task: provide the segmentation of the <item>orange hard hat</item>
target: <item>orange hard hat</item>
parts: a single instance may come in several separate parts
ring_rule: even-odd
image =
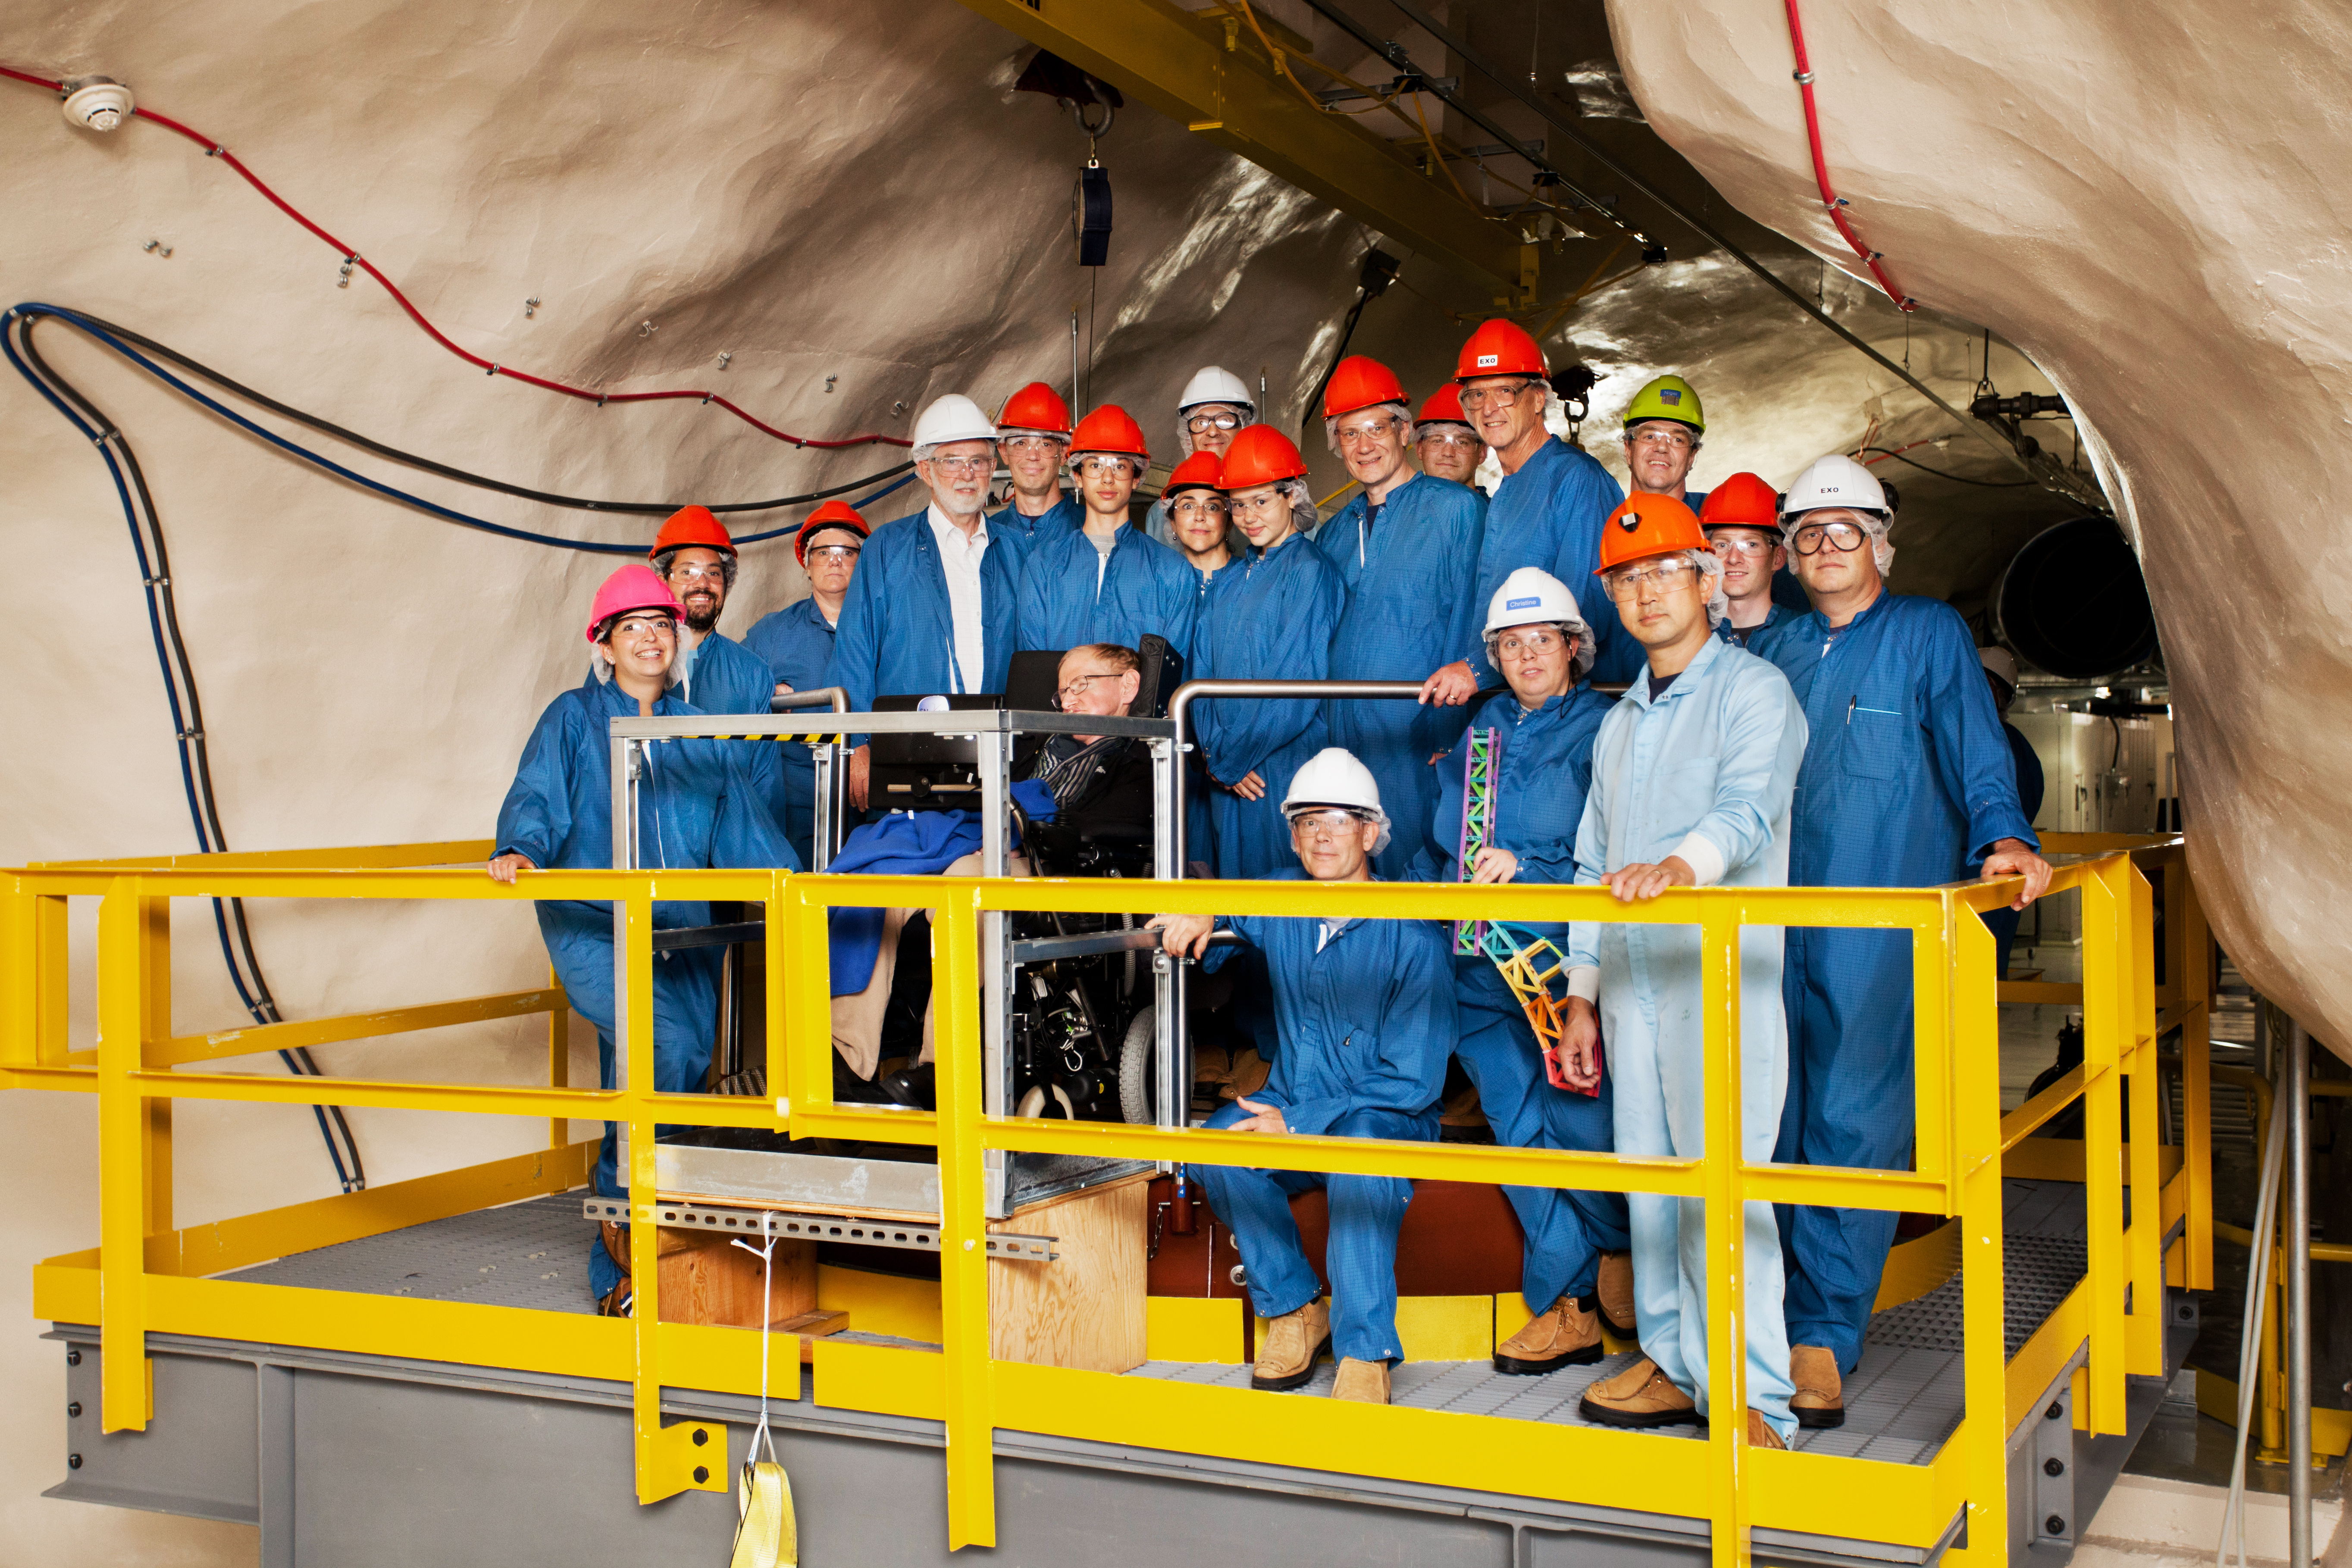
[[[1683,550],[1705,550],[1708,547],[1697,518],[1682,501],[1662,494],[1643,492],[1629,497],[1610,514],[1602,528],[1595,576],[1633,561]]]
[[[1449,422],[1468,425],[1470,421],[1461,404],[1458,384],[1449,382],[1442,384],[1423,405],[1417,416],[1417,423]]]
[[[1403,403],[1407,400],[1400,381],[1390,368],[1365,355],[1350,355],[1341,360],[1334,369],[1326,388],[1323,411],[1325,418],[1337,418],[1364,408],[1390,403]]]
[[[1709,490],[1698,517],[1703,531],[1719,527],[1743,527],[1780,532],[1779,494],[1773,487],[1753,472],[1740,472]]]
[[[649,559],[669,551],[691,547],[709,548],[733,557],[738,552],[727,531],[709,509],[700,505],[689,505],[672,514],[663,525],[648,554]]]
[[[1223,459],[1223,487],[1229,491],[1253,488],[1307,474],[1307,466],[1296,445],[1276,427],[1255,423],[1237,431]]]
[[[1034,382],[1017,390],[1007,399],[995,423],[1000,431],[1031,431],[1068,436],[1073,428],[1069,407],[1046,383]]]
[[[1112,404],[1096,408],[1078,423],[1072,437],[1072,453],[1097,453],[1129,456],[1139,458],[1149,458],[1145,437],[1139,425],[1123,408]]]
[[[1223,491],[1226,487],[1223,477],[1223,460],[1215,453],[1205,449],[1192,454],[1176,466],[1163,487],[1162,495],[1171,496],[1181,490],[1202,489]]]
[[[814,536],[828,528],[844,529],[853,531],[862,540],[869,535],[870,530],[861,514],[845,501],[835,499],[824,502],[804,521],[795,535],[795,558],[804,568],[807,550]]]
[[[1481,324],[1464,344],[1457,364],[1457,383],[1486,376],[1522,374],[1540,377],[1548,374],[1548,362],[1538,343],[1523,329],[1507,320],[1495,319]]]

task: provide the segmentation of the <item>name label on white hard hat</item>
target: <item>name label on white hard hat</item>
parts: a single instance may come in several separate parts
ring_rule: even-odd
[[[1496,366],[1499,364],[1499,353],[1489,353],[1476,356],[1475,363],[1475,366],[1481,368]]]
[[[1509,599],[1505,605],[1507,611],[1540,607],[1540,600],[1537,597]]]

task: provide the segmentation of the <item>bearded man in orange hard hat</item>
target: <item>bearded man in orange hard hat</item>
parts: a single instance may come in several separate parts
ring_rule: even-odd
[[[764,661],[715,628],[738,573],[737,550],[726,529],[708,508],[691,504],[667,518],[648,554],[651,564],[684,606],[669,679],[683,699],[705,713],[768,713],[772,680]]]

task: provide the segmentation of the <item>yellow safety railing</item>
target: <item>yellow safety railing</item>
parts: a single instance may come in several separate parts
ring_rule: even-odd
[[[821,1338],[812,1351],[816,1403],[943,1421],[950,1546],[995,1543],[992,1432],[1003,1428],[1408,1480],[1710,1519],[1717,1563],[1745,1563],[1757,1527],[1932,1546],[1964,1508],[1972,1562],[2006,1554],[2006,1435],[2084,1346],[2077,1420],[2097,1434],[2125,1430],[2124,1377],[2162,1370],[2163,1236],[2209,1186],[2197,1096],[2184,1159],[2159,1146],[2149,886],[2125,849],[2137,848],[2168,878],[2168,936],[2200,931],[2173,841],[2137,841],[2060,868],[2052,888],[2082,900],[2085,1051],[2082,1071],[2005,1118],[2000,1111],[1994,942],[1974,913],[2008,901],[2014,883],[1913,889],[1705,889],[1625,907],[1600,889],[797,876],[762,871],[543,871],[504,888],[474,868],[425,868],[395,850],[327,865],[229,857],[34,868],[10,873],[0,936],[0,1087],[96,1091],[100,1116],[100,1246],[36,1269],[37,1315],[100,1325],[103,1430],[139,1429],[152,1415],[143,1336],[169,1331],[629,1381],[634,1389],[636,1496],[648,1503],[696,1485],[692,1426],[663,1424],[662,1387],[759,1393],[756,1334],[659,1320],[655,1124],[742,1127],[937,1147],[941,1177],[941,1342],[937,1351]],[[1285,1168],[1670,1194],[1704,1203],[1709,1238],[1711,1427],[1704,1443],[1640,1433],[1309,1399],[1002,1361],[991,1357],[982,1170],[988,1150],[1248,1165],[1270,1156],[1262,1135],[989,1117],[980,1105],[982,922],[990,912],[1020,910],[1671,923],[1698,927],[1704,963],[1708,1157],[1689,1161],[1291,1135],[1278,1145]],[[552,1012],[548,1085],[458,1084],[171,1070],[198,1061],[170,1016],[170,900],[214,897],[464,900],[614,900],[625,912],[627,1089],[563,1087],[561,1001],[538,992],[297,1026],[339,1040],[434,1026],[538,995]],[[593,1144],[576,1144],[188,1230],[173,1227],[171,1105],[182,1099],[356,1106],[618,1121],[628,1125],[635,1310],[632,1319],[307,1289],[204,1277],[280,1256],[582,1183]],[[1748,1447],[1739,1288],[1744,1201],[1819,1204],[1956,1215],[1961,1233],[1965,1419],[1931,1463],[1915,1466]],[[1744,925],[1903,928],[1912,935],[1918,1125],[1915,1169],[1900,1172],[1748,1164],[1738,1159],[1738,941]],[[657,896],[762,905],[772,1102],[652,1090],[652,921]],[[834,906],[926,908],[933,915],[938,1114],[834,1105],[825,911]],[[2089,1221],[2087,1278],[2014,1358],[2004,1353],[2003,1170],[2084,1183]],[[99,898],[96,1063],[79,1067],[67,1047],[65,900]],[[2165,989],[2194,1083],[2203,1083],[2202,965],[2170,963]],[[2088,1113],[2080,1144],[2026,1136],[2076,1099]],[[2171,1268],[2191,1284],[2210,1268],[2210,1244],[2193,1222]],[[798,1396],[791,1357],[773,1399]]]

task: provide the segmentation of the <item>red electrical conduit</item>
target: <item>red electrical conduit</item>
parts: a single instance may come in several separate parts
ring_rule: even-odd
[[[576,387],[496,364],[459,346],[436,328],[380,269],[280,197],[222,144],[180,122],[141,105],[133,112],[190,140],[223,161],[289,218],[376,280],[419,327],[445,349],[491,375],[501,375],[553,392],[599,404],[692,399],[716,405],[765,434],[796,447],[831,449],[874,444],[910,447],[908,441],[875,433],[833,441],[800,437],[768,425],[720,395],[704,390],[678,390],[608,394]],[[63,93],[61,82],[0,65],[0,76]]]
[[[1898,289],[1880,263],[1882,253],[1866,247],[1843,214],[1847,202],[1833,191],[1826,163],[1813,88],[1814,79],[1803,37],[1799,0],[1784,0],[1795,63],[1794,79],[1800,86],[1810,150],[1821,197],[1831,220],[1899,310],[1907,312],[1916,310],[1916,302]]]

